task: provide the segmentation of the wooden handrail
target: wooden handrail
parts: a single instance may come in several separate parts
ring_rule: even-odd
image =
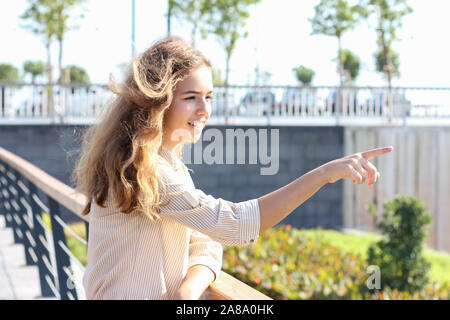
[[[222,270],[217,278],[210,286],[205,292],[202,299],[209,300],[271,300],[273,299],[249,286],[241,281],[235,278],[223,271]]]
[[[87,200],[86,196],[75,191],[74,189],[48,174],[34,165],[18,156],[1,147],[0,148],[0,159],[16,170],[45,193],[67,208],[85,221],[89,222],[89,215],[83,217],[81,214]],[[202,296],[202,299],[213,300],[269,300],[272,299],[244,283],[222,271],[219,275]]]
[[[35,185],[46,194],[68,209],[87,222],[89,221],[89,216],[82,216],[81,213],[87,201],[86,196],[75,191],[74,189],[48,174],[36,166],[1,147],[0,148],[0,159],[16,170]]]

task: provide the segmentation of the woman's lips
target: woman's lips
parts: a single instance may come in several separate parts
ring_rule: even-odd
[[[197,130],[202,130],[204,126],[202,122],[199,122],[196,121],[192,122],[188,122],[188,126],[189,125],[193,128]]]

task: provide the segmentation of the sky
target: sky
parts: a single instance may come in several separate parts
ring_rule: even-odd
[[[231,59],[230,84],[255,84],[255,66],[272,74],[270,83],[274,85],[297,85],[292,68],[303,65],[315,71],[314,85],[333,86],[339,84],[336,72],[337,41],[335,37],[311,34],[311,25],[308,19],[313,17],[314,7],[320,0],[262,0],[259,4],[250,8],[250,16],[246,25],[249,36],[239,41]],[[120,78],[118,65],[131,60],[131,0],[87,0],[85,18],[77,22],[81,27],[68,33],[64,42],[63,65],[78,65],[86,69],[93,83],[107,83],[110,73]],[[450,20],[448,16],[450,0],[409,0],[413,13],[403,18],[403,28],[397,33],[402,41],[395,42],[392,48],[400,54],[400,78],[393,80],[393,86],[438,87],[450,87],[450,44],[445,33],[450,29]],[[46,51],[42,39],[20,26],[23,22],[18,18],[28,7],[26,0],[0,0],[0,36],[1,40],[0,63],[11,63],[21,70],[25,60],[46,60]],[[376,49],[376,34],[373,28],[375,22],[370,20],[345,33],[342,39],[342,47],[349,49],[361,59],[361,71],[354,85],[365,86],[383,86],[387,82],[375,70],[373,55]],[[138,52],[142,52],[157,40],[165,36],[167,31],[166,16],[167,0],[136,0],[135,31],[135,44]],[[225,70],[225,53],[211,34],[205,41],[197,37],[197,48],[211,60],[215,68]],[[172,20],[172,33],[190,40],[190,25]],[[56,40],[52,47],[52,59],[55,70],[57,65],[58,49]]]

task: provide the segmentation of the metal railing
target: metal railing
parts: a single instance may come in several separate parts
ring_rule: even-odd
[[[39,271],[39,280],[42,297],[54,297],[65,300],[86,299],[82,283],[82,278],[85,268],[68,247],[66,236],[66,232],[70,233],[75,240],[87,247],[89,216],[81,216],[86,199],[84,195],[76,193],[74,189],[54,178],[25,160],[0,147],[0,214],[5,216],[6,226],[12,228],[15,243],[24,245],[26,264],[30,266],[37,266]],[[201,299],[237,299],[264,300],[270,298],[222,271],[217,278],[204,293]],[[59,213],[62,205],[84,222],[87,239],[83,239],[71,230]],[[45,221],[45,213],[49,215],[51,229]]]
[[[396,119],[415,118],[450,118],[450,88],[400,87],[339,87],[327,86],[305,87],[281,86],[215,86],[211,118],[230,120],[254,118],[265,119],[269,122],[286,119],[296,120],[303,119],[318,119],[361,118],[382,119],[391,122]],[[96,121],[113,95],[106,85],[40,85],[0,83],[0,121],[4,122],[13,120],[36,121],[52,123],[91,123]]]

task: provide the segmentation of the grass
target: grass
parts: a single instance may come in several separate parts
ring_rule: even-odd
[[[360,235],[344,233],[332,230],[316,229],[310,230],[301,230],[311,237],[313,237],[328,244],[332,244],[346,252],[351,253],[358,253],[366,260],[368,247],[372,244],[381,239],[381,236],[374,233],[369,233]],[[450,282],[450,254],[436,251],[428,247],[425,247],[424,254],[425,259],[431,263],[431,269],[429,274],[430,280],[441,283],[446,282]]]

